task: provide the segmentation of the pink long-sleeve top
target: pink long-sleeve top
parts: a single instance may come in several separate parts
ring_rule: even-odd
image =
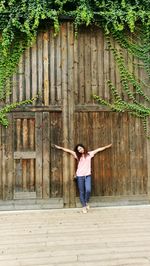
[[[94,152],[93,151],[89,151],[86,157],[84,156],[81,157],[78,164],[76,174],[78,176],[86,176],[91,175],[91,160],[94,156]]]

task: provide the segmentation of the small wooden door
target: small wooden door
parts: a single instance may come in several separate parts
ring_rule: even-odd
[[[17,112],[13,114],[13,145],[14,171],[14,198],[16,199],[18,195],[23,198],[27,196],[32,198],[35,197],[39,199],[60,198],[62,197],[63,190],[62,189],[63,185],[62,184],[62,154],[58,154],[52,150],[51,143],[57,143],[60,141],[62,132],[61,127],[61,112],[38,112]]]
[[[42,139],[42,114],[33,112],[25,112],[23,113],[14,113],[13,117],[14,123],[13,137],[14,149],[14,198],[16,193],[21,192],[31,192],[31,193],[35,192],[37,197],[40,198],[42,197]]]

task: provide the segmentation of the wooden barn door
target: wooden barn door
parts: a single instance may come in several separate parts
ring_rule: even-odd
[[[85,112],[81,111],[82,112],[76,112],[75,117],[75,126],[78,130],[75,134],[76,143],[84,143],[88,148],[90,150],[112,143],[112,147],[97,154],[92,161],[92,194],[91,200],[95,201],[99,205],[105,202],[120,202],[121,200],[124,202],[141,202],[147,200],[148,188],[148,174],[146,140],[142,123],[139,119],[129,115],[128,113],[118,113],[106,111]]]
[[[13,114],[13,127],[14,165],[14,199],[27,198],[47,199],[51,198],[55,199],[62,198],[62,174],[59,170],[62,169],[62,159],[61,155],[56,156],[50,143],[56,143],[61,140],[61,121],[62,119],[61,112],[17,112]]]

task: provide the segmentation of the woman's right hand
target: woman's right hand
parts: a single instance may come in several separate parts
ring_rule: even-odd
[[[57,145],[54,144],[54,147],[58,149],[61,149],[61,147]]]
[[[57,145],[53,144],[51,144],[51,147],[54,148],[60,149],[61,147]]]

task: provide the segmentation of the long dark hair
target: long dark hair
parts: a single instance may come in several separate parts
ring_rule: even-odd
[[[82,153],[79,152],[78,149],[79,146],[83,148],[84,149],[84,153],[83,153],[85,157],[88,155],[88,151],[86,147],[82,144],[77,144],[74,149],[75,152],[78,159],[78,162],[82,156]]]

